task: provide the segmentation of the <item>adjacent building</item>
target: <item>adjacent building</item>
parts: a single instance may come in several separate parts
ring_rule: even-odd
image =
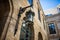
[[[47,27],[47,31],[49,39],[50,40],[60,40],[60,5],[58,5],[57,8],[53,9],[55,10],[56,9],[58,11],[53,12],[51,9],[49,13],[48,11],[49,14],[51,12],[52,15],[46,15],[46,21],[47,25],[46,29]]]

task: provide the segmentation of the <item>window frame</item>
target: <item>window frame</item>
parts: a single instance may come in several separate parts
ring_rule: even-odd
[[[58,28],[57,23],[54,19],[54,21],[51,21],[47,22],[48,33],[50,37],[51,36],[55,35],[55,37],[58,33]],[[50,34],[48,24],[50,23],[54,23],[55,25],[56,34]]]
[[[50,28],[49,29],[49,34],[56,34],[56,32],[55,25],[56,24],[52,23],[49,23],[48,26],[48,28],[50,24],[51,27],[52,25],[53,24],[54,26],[55,33],[51,33]]]

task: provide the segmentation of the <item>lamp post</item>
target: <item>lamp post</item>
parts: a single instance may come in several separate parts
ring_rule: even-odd
[[[18,16],[17,21],[15,26],[15,30],[14,35],[16,34],[18,26],[19,21],[19,17],[20,18],[22,13],[28,8],[34,6],[32,5],[22,8],[21,6],[18,14]],[[25,26],[25,24],[22,25]]]
[[[33,3],[32,5],[24,7],[25,8],[20,7],[19,14],[21,14],[28,8],[33,6]]]

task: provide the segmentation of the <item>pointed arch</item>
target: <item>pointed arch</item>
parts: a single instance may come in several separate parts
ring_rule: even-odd
[[[42,34],[39,32],[38,35],[38,40],[43,40]]]
[[[34,40],[34,29],[33,25],[31,25],[25,26],[23,21],[21,28],[20,37],[20,39],[18,40]]]

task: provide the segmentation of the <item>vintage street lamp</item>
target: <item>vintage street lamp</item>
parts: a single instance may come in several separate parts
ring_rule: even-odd
[[[34,15],[34,11],[33,13],[30,9],[27,13],[26,11],[26,18],[27,16],[26,22],[33,23]]]
[[[21,16],[22,13],[28,8],[33,6],[33,4],[22,8],[21,6],[19,11],[17,20],[15,28],[14,37],[17,31],[19,20]],[[25,25],[25,21],[24,20],[23,27],[25,27],[26,23]],[[32,17],[32,16],[31,15],[31,17]]]

